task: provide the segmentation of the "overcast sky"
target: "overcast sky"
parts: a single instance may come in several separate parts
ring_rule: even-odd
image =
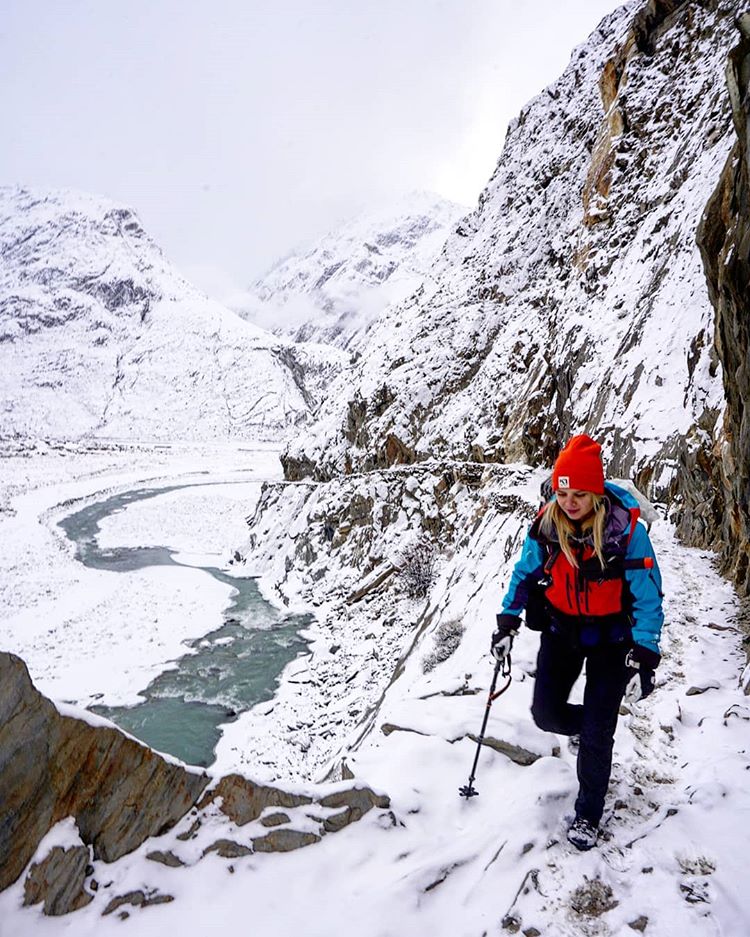
[[[609,0],[295,0],[4,0],[0,4],[0,182],[49,187],[68,186],[102,194],[133,206],[170,258],[188,275],[215,294],[248,283],[279,256],[331,228],[360,209],[423,188],[471,206],[494,169],[508,122],[527,100],[560,74],[573,50],[618,3]]]

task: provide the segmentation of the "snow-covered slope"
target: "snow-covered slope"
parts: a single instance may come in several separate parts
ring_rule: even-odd
[[[493,619],[537,497],[539,479],[518,463],[550,464],[561,442],[574,430],[587,429],[604,442],[609,474],[636,477],[662,505],[653,535],[665,574],[666,619],[659,695],[621,723],[603,849],[595,858],[573,859],[558,847],[575,788],[572,760],[569,777],[526,731],[536,643],[526,632],[516,657],[521,704],[504,697],[491,733],[503,757],[519,748],[541,756],[529,767],[509,768],[482,781],[488,812],[455,818],[445,794],[445,814],[426,819],[421,908],[446,886],[446,904],[426,928],[441,933],[463,932],[446,915],[457,902],[468,908],[487,887],[487,904],[464,932],[510,932],[618,934],[653,926],[654,933],[742,933],[749,920],[738,904],[731,814],[745,814],[747,802],[729,804],[746,764],[738,720],[745,720],[748,682],[733,592],[710,573],[711,556],[678,548],[666,518],[668,502],[695,480],[680,469],[698,446],[710,447],[725,401],[712,340],[713,314],[694,234],[734,139],[723,73],[740,3],[655,2],[629,4],[612,14],[574,55],[563,77],[527,107],[511,128],[499,165],[474,214],[457,226],[422,293],[388,310],[371,328],[360,362],[340,378],[318,423],[284,458],[289,484],[264,490],[246,547],[248,568],[262,575],[268,594],[316,605],[310,659],[287,676],[273,705],[230,727],[219,755],[229,760],[252,753],[254,737],[270,738],[279,771],[359,772],[414,792],[415,812],[442,797],[446,774],[457,788],[474,754],[466,741],[481,721],[481,694],[489,682],[487,650]],[[409,602],[396,569],[399,554],[420,539],[435,550],[436,576],[422,602]],[[428,857],[445,824],[449,829],[438,870]],[[498,819],[498,829],[479,850],[469,838]],[[499,908],[491,902],[508,875],[516,882]],[[655,876],[631,887],[629,872]],[[711,875],[726,868],[734,884]]]
[[[428,523],[441,523],[451,540],[426,601],[374,588],[315,633],[313,656],[290,664],[280,696],[258,707],[253,720],[233,722],[220,754],[227,767],[241,766],[259,784],[276,768],[291,789],[314,796],[317,785],[290,782],[307,755],[314,764],[343,725],[360,724],[334,762],[340,770],[390,797],[390,811],[370,811],[356,825],[282,856],[251,849],[274,822],[282,835],[306,818],[297,810],[272,808],[260,822],[229,822],[216,811],[190,813],[180,824],[111,863],[95,857],[78,875],[93,900],[71,917],[46,917],[38,906],[23,907],[26,873],[0,896],[2,937],[113,936],[129,926],[136,935],[177,931],[186,937],[245,928],[249,912],[263,937],[346,937],[355,923],[362,937],[467,937],[521,933],[560,937],[624,937],[637,932],[663,937],[747,937],[750,919],[746,901],[747,729],[750,711],[738,679],[743,664],[734,620],[738,603],[713,569],[709,555],[676,544],[663,518],[651,530],[664,575],[668,616],[657,691],[619,720],[612,785],[599,848],[582,855],[566,845],[563,830],[576,790],[575,760],[562,738],[536,730],[528,713],[537,637],[525,630],[514,645],[513,683],[492,707],[475,783],[481,795],[466,803],[457,796],[471,769],[492,669],[487,637],[500,583],[507,576],[528,514],[534,510],[539,475],[524,467],[454,465],[392,469],[382,474],[370,506],[378,522],[366,524],[369,477],[351,476],[347,483],[360,512],[333,518],[330,486],[305,483],[289,489],[313,489],[319,522],[309,525],[279,501],[288,538],[333,580],[343,596],[355,594],[365,576],[334,564],[336,552],[351,561],[364,545],[380,556]],[[54,544],[46,508],[64,497],[102,489],[102,456],[57,453],[30,490],[13,501],[18,515],[2,519],[3,529],[23,534],[25,579],[52,625],[18,637],[46,648],[49,672],[79,668],[69,638],[69,589],[86,590],[70,554]],[[38,570],[40,563],[65,587],[39,596]],[[264,542],[262,552],[283,571],[284,561]],[[227,849],[203,853],[220,836]],[[139,453],[139,472],[149,471],[145,453]],[[435,499],[431,474],[443,481]],[[326,521],[336,528],[330,541],[325,534]],[[53,480],[56,464],[68,481]],[[81,846],[78,834],[61,844]],[[12,537],[0,541],[12,553]]]
[[[343,347],[351,346],[354,338],[390,304],[407,298],[421,285],[442,248],[450,229],[469,209],[429,193],[413,193],[395,203],[362,214],[325,236],[305,250],[293,253],[275,265],[253,285],[250,299],[240,313],[262,325],[270,324],[276,332],[292,336],[298,341],[324,341]]]
[[[563,738],[537,731],[529,715],[538,637],[524,628],[514,648],[513,683],[493,705],[476,778],[480,797],[465,804],[457,797],[470,772],[492,672],[488,635],[537,497],[541,473],[518,466],[428,464],[348,477],[337,484],[291,485],[288,497],[267,490],[250,565],[293,598],[301,583],[318,581],[310,591],[318,605],[309,658],[291,667],[276,699],[228,728],[218,754],[227,764],[256,764],[262,752],[273,753],[272,775],[287,776],[304,769],[353,776],[389,791],[397,820],[398,849],[386,838],[361,850],[370,854],[369,875],[386,906],[399,908],[383,925],[364,924],[367,935],[537,933],[558,937],[621,937],[645,927],[660,937],[682,933],[742,937],[750,923],[741,895],[743,860],[737,861],[739,818],[747,816],[745,729],[750,713],[740,680],[744,666],[735,595],[714,572],[711,555],[679,546],[662,516],[651,531],[664,576],[666,620],[657,690],[651,699],[625,712],[618,725],[615,762],[599,848],[583,856],[564,843],[577,786],[575,760]],[[424,599],[410,600],[398,575],[380,579],[405,545],[429,531],[437,531],[435,578]],[[261,532],[276,521],[282,530],[293,568]]]
[[[663,503],[651,533],[663,573],[666,620],[656,693],[619,719],[612,779],[599,848],[579,855],[563,839],[577,787],[575,761],[561,737],[537,731],[529,714],[538,638],[525,629],[514,646],[513,682],[492,708],[478,768],[479,798],[461,803],[457,789],[467,781],[492,669],[487,647],[497,606],[537,499],[541,475],[522,461],[549,462],[559,439],[575,428],[591,428],[604,442],[611,473],[635,474],[665,500],[684,482],[680,461],[699,444],[707,447],[724,403],[711,342],[712,315],[693,239],[696,225],[732,143],[721,73],[740,4],[650,0],[617,10],[575,55],[563,78],[533,102],[512,129],[501,162],[474,216],[458,227],[423,294],[385,313],[353,374],[332,389],[330,408],[313,435],[286,460],[289,475],[312,477],[263,488],[240,573],[258,573],[269,596],[317,611],[309,632],[310,653],[286,668],[277,696],[227,727],[218,752],[220,768],[258,771],[257,776],[352,777],[390,795],[391,815],[367,816],[357,827],[287,856],[248,855],[200,862],[191,830],[167,832],[158,844],[186,866],[170,869],[147,859],[153,843],[96,872],[97,894],[75,921],[76,933],[106,935],[123,926],[114,916],[100,917],[112,893],[172,895],[176,900],[133,912],[140,926],[192,935],[246,925],[248,909],[266,937],[341,937],[355,926],[365,937],[464,937],[508,933],[553,937],[622,937],[633,934],[747,937],[750,921],[745,892],[750,668],[745,663],[736,597],[713,569],[712,556],[677,544]],[[20,882],[0,896],[0,915],[10,935],[60,933],[66,926],[23,907]],[[415,541],[433,552],[434,576],[421,596],[410,596],[396,568]],[[232,831],[241,848],[251,841],[246,828]]]
[[[511,125],[500,160],[475,212],[457,226],[431,273],[429,286],[419,295],[389,310],[372,326],[362,360],[331,395],[327,414],[307,439],[302,438],[287,458],[290,478],[311,472],[324,479],[344,470],[409,462],[438,454],[481,460],[549,462],[563,438],[578,430],[591,431],[606,444],[615,474],[636,475],[661,498],[676,483],[678,461],[698,436],[713,428],[724,397],[711,343],[713,315],[694,233],[731,146],[733,132],[723,74],[741,0],[724,0],[712,6],[690,2],[629,3],[614,13],[575,51],[562,77],[533,100]]]
[[[171,267],[132,211],[99,198],[69,191],[46,193],[7,187],[0,189],[0,436],[35,435],[70,438],[87,434],[107,437],[190,440],[275,437],[308,418],[320,381],[327,382],[342,358],[333,350],[315,346],[298,349],[247,322],[199,293]],[[318,375],[306,387],[303,361]]]

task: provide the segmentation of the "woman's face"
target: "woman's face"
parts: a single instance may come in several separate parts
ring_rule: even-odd
[[[558,504],[566,516],[573,521],[581,521],[587,518],[593,511],[593,497],[590,492],[561,488],[556,493],[556,499]]]

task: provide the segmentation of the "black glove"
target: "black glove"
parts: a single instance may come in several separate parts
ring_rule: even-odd
[[[627,682],[625,692],[626,701],[633,703],[646,698],[653,692],[655,685],[655,670],[661,659],[659,654],[641,645],[636,645],[628,652],[625,662],[627,670]]]
[[[520,620],[517,616],[506,614],[498,614],[496,619],[498,623],[496,629],[492,636],[491,643],[491,654],[498,662],[502,662],[509,653],[512,647],[513,639],[518,632],[520,624]]]

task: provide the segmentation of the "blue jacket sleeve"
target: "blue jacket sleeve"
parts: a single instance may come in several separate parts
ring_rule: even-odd
[[[632,634],[634,642],[658,653],[659,649],[659,639],[664,618],[662,608],[662,580],[652,545],[645,527],[638,522],[626,551],[626,559],[651,557],[654,563],[653,568],[626,570],[625,576],[632,598],[632,615],[633,619]]]
[[[520,616],[521,612],[526,608],[529,596],[529,588],[535,584],[541,577],[543,572],[544,558],[542,549],[538,542],[527,534],[520,557],[515,565],[508,590],[502,602],[502,613]]]

